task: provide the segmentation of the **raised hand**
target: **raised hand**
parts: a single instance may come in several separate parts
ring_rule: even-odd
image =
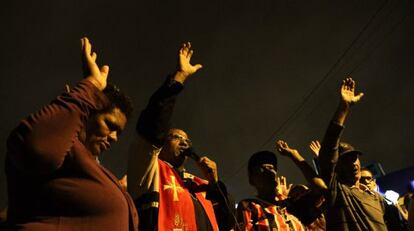
[[[298,154],[298,151],[296,149],[292,149],[289,147],[287,142],[280,140],[279,139],[276,143],[276,148],[277,150],[281,155],[290,157]]]
[[[107,83],[107,78],[109,71],[109,66],[105,65],[100,68],[99,67],[96,62],[97,56],[96,52],[92,52],[92,46],[88,39],[88,38],[85,37],[81,39],[82,47],[82,58],[84,70],[84,74],[85,74],[89,75],[84,77],[88,80],[94,84],[98,89],[102,91],[106,87]]]
[[[278,176],[277,179],[277,193],[278,195],[282,195],[286,198],[288,197],[290,189],[291,189],[292,185],[293,184],[289,184],[289,186],[286,181],[286,177],[282,176]]]
[[[321,149],[321,146],[318,140],[314,140],[316,141],[311,141],[310,145],[309,146],[309,147],[311,150],[315,158],[318,158],[320,149]]]
[[[182,45],[179,51],[178,69],[174,77],[175,80],[179,82],[184,83],[187,78],[191,75],[198,71],[202,66],[201,64],[197,64],[193,65],[190,63],[192,55],[193,55],[193,51],[191,48],[191,44],[192,43],[188,42],[183,44]]]
[[[340,89],[341,97],[341,103],[343,103],[346,105],[352,105],[358,102],[362,98],[364,94],[362,93],[358,93],[360,94],[356,95],[355,90],[355,81],[351,78],[346,78],[346,79],[342,81],[341,90]]]

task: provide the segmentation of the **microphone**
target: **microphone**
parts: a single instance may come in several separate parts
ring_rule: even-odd
[[[201,161],[200,160],[200,156],[198,155],[193,147],[191,147],[187,149],[182,153],[186,156],[187,156],[197,162]]]

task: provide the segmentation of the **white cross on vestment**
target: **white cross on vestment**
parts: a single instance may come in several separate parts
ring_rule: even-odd
[[[173,201],[179,201],[178,194],[178,192],[182,192],[183,190],[184,189],[180,186],[176,184],[176,181],[175,176],[170,176],[171,180],[171,183],[164,185],[163,189],[166,190],[171,189],[173,192]]]

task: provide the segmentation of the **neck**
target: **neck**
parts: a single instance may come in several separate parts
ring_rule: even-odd
[[[278,200],[277,195],[278,197],[277,191],[276,189],[268,192],[259,192],[257,196],[259,196],[257,197],[271,203],[275,203]]]
[[[359,187],[359,183],[360,184],[358,179],[345,179],[345,178],[341,180],[341,184],[342,183],[346,185],[351,187],[354,186]]]

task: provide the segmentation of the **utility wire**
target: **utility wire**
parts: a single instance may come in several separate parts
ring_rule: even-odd
[[[384,0],[383,2],[360,31],[347,48],[339,57],[336,61],[320,81],[316,85],[306,96],[302,102],[286,120],[278,127],[260,147],[261,149],[268,143],[273,140],[273,139],[281,130],[285,128],[288,123],[293,120],[293,119],[302,109],[310,99],[326,80],[328,80],[331,74],[344,58],[369,27],[374,20],[377,16],[382,10],[385,6],[388,0]],[[225,179],[229,179],[237,175],[239,171],[243,169],[247,163],[246,159],[239,168],[232,174]]]

